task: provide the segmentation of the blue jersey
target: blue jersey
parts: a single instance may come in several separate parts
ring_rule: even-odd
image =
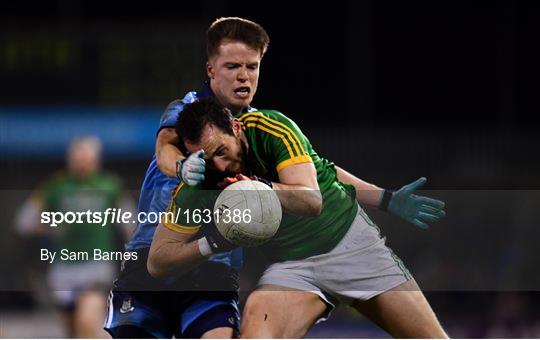
[[[158,216],[160,212],[165,212],[169,203],[172,198],[172,193],[179,183],[179,179],[168,177],[160,171],[157,165],[156,155],[154,154],[145,176],[141,191],[139,200],[138,211]],[[207,84],[200,92],[188,92],[183,99],[171,102],[166,109],[161,119],[159,131],[163,128],[173,128],[177,121],[180,113],[185,105],[193,102],[200,98],[207,97],[213,95]],[[150,247],[158,222],[140,222],[132,237],[126,244],[126,251],[132,251],[144,248]],[[214,255],[208,260],[224,263],[235,268],[240,268],[242,261],[242,251],[240,247],[230,252],[227,252]],[[247,111],[254,110],[248,106]]]

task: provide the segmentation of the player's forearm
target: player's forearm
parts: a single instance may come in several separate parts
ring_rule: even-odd
[[[181,152],[177,146],[178,144],[178,137],[174,129],[170,128],[163,128],[159,133],[156,142],[156,159],[158,167],[162,173],[169,177],[176,177],[176,161],[185,159],[184,155]]]
[[[340,181],[346,184],[349,184],[354,186],[356,190],[356,198],[359,203],[367,205],[374,207],[378,207],[380,203],[383,191],[383,190],[375,185],[371,184],[360,179],[346,171],[337,166],[336,165],[337,176]]]
[[[158,242],[153,241],[151,246],[147,263],[147,268],[150,274],[154,277],[161,277],[174,274],[175,275],[180,275],[187,272],[206,260],[199,250],[199,246],[197,241],[193,241],[185,243],[172,239],[162,239],[157,241]]]
[[[319,190],[317,190],[303,186],[295,185],[290,185],[278,183],[273,183],[273,187],[284,209],[289,213],[302,216],[319,216],[322,210],[322,196]]]
[[[197,241],[193,241],[183,245],[179,245],[178,243],[171,243],[163,244],[155,249],[151,248],[147,264],[148,272],[154,277],[161,277],[173,274],[176,275],[180,275],[189,271],[207,259],[200,254]]]

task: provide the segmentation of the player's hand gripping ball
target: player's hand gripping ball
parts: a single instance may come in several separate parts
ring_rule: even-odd
[[[268,241],[276,234],[282,219],[282,207],[276,193],[267,185],[259,181],[247,179],[243,179],[235,182],[229,185],[221,192],[216,201],[214,207],[215,224],[218,230],[223,237],[230,242],[239,246],[248,247],[253,247],[258,246]]]

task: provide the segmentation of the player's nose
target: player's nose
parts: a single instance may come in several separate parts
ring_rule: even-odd
[[[248,80],[248,73],[245,67],[240,67],[237,76],[237,80],[244,82]]]

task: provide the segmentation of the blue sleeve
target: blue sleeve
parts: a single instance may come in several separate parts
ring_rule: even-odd
[[[180,113],[185,105],[183,101],[178,99],[171,102],[167,107],[160,120],[160,126],[158,132],[164,128],[170,128],[174,127],[178,119]]]

